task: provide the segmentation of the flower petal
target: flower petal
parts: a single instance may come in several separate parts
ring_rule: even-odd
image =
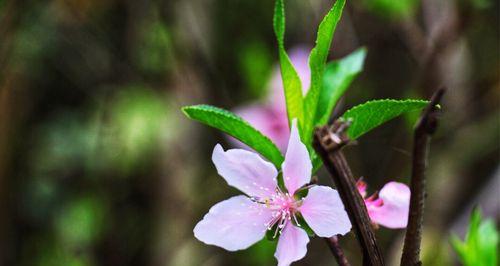
[[[359,179],[356,183],[357,188],[359,193],[360,193],[363,198],[367,197],[366,196],[367,185],[366,182],[365,182],[361,179]]]
[[[271,139],[283,153],[286,151],[287,144],[289,138],[290,132],[286,110],[281,111],[264,105],[256,104],[252,104],[234,110],[234,112],[248,122],[255,128]],[[248,149],[248,146],[231,137],[231,140],[236,147]]]
[[[288,266],[293,262],[302,259],[306,255],[307,251],[307,245],[309,241],[309,238],[306,232],[302,229],[295,226],[290,222],[288,222],[282,232],[279,238],[277,247],[276,251],[274,255],[278,261],[278,266]]]
[[[379,197],[383,202],[382,206],[370,208],[368,210],[370,217],[372,221],[388,228],[404,228],[407,226],[409,209],[410,195],[410,190],[408,186],[402,183],[394,182],[389,182],[379,191]]]
[[[283,175],[285,185],[289,193],[293,195],[297,189],[306,184],[310,181],[312,166],[306,146],[301,142],[297,127],[297,121],[294,119],[292,122],[291,132],[287,150],[284,161],[282,165]]]
[[[267,228],[265,224],[272,219],[272,212],[263,205],[253,202],[247,196],[239,195],[218,203],[214,205],[199,223],[195,227],[193,231],[196,238],[205,243],[211,245],[215,245],[230,251],[245,249],[258,241],[264,237]]]
[[[227,182],[231,186],[236,188],[250,196],[256,196],[266,198],[274,194],[277,186],[277,171],[274,165],[264,160],[255,153],[240,149],[232,149],[224,151],[221,145],[217,144],[214,149],[212,159],[216,167],[218,172]]]
[[[347,233],[351,230],[351,224],[342,202],[337,191],[327,186],[315,186],[310,188],[307,196],[303,199],[303,203],[299,210],[307,223],[319,237],[330,237],[339,234],[343,235]]]

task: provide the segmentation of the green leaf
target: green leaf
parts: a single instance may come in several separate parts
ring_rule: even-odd
[[[276,249],[276,244],[277,246],[278,241],[273,241],[277,239],[270,240],[266,237],[258,242],[247,249],[240,251],[241,256],[238,256],[241,263],[235,263],[235,265],[271,265],[274,263],[274,259],[273,255]]]
[[[323,162],[321,158],[317,155],[315,151],[314,152],[311,160],[313,165],[313,169],[312,173],[314,174],[320,169],[323,164]]]
[[[240,117],[226,110],[208,105],[196,105],[183,107],[182,110],[187,117],[218,129],[232,136],[241,141],[256,151],[269,160],[279,169],[284,159],[282,154],[273,142],[259,131],[254,128],[247,122]]]
[[[274,29],[277,39],[278,44],[280,65],[285,97],[289,122],[289,125],[294,118],[298,118],[299,130],[303,120],[303,103],[302,86],[301,81],[288,55],[285,50],[284,45],[285,23],[284,4],[283,0],[277,0],[275,4],[274,17],[273,19]]]
[[[309,59],[309,64],[311,71],[311,85],[304,102],[304,110],[308,110],[304,114],[304,124],[303,129],[304,142],[310,147],[311,145],[312,131],[314,124],[314,120],[316,116],[318,102],[323,82],[323,76],[328,55],[333,37],[337,24],[340,19],[345,2],[345,0],[337,0],[331,9],[320,24],[318,30],[315,48],[311,52]]]
[[[279,238],[279,234],[275,235],[276,229],[277,231],[278,223],[276,223],[271,229],[267,230],[265,235],[267,240],[270,241],[275,241]]]
[[[318,102],[315,121],[315,125],[321,125],[327,123],[333,109],[342,95],[343,95],[356,76],[362,71],[363,65],[366,55],[366,48],[360,48],[349,55],[339,60],[329,63],[326,67],[323,79],[323,86],[322,86]]]
[[[352,122],[347,132],[350,139],[355,139],[368,132],[378,126],[404,113],[421,109],[423,109],[430,102],[422,100],[401,100],[386,99],[382,100],[378,100],[370,101],[360,105],[356,106],[344,113],[341,119]]]
[[[450,239],[452,246],[458,255],[463,265],[470,266],[482,266],[497,265],[498,257],[497,253],[499,236],[495,224],[492,220],[482,220],[480,210],[476,208],[473,211],[471,215],[468,231],[463,242],[455,235],[452,235],[451,239]]]
[[[302,215],[298,215],[296,216],[298,223],[298,227],[302,228],[307,233],[310,238],[311,236],[311,238],[316,236],[315,232],[312,229],[307,223],[305,219],[304,219]]]
[[[479,240],[482,254],[481,256],[485,261],[485,265],[497,265],[498,257],[498,252],[497,254],[498,246],[498,238],[499,240],[498,232],[496,228],[495,223],[491,220],[487,220],[482,222],[479,229],[479,236],[480,240]]]
[[[460,258],[461,261],[465,261],[466,259],[466,253],[465,246],[457,235],[453,234],[450,239],[450,242],[453,248],[457,254]]]

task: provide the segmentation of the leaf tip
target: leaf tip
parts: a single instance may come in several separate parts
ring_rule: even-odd
[[[192,119],[191,112],[196,106],[197,105],[188,105],[190,106],[185,106],[181,107],[181,110],[184,115],[189,118]]]

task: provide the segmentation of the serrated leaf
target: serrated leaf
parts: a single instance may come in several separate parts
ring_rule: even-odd
[[[275,5],[273,21],[274,29],[277,38],[279,53],[280,66],[283,85],[287,109],[287,113],[290,125],[294,118],[298,118],[299,130],[303,121],[303,103],[302,86],[301,81],[288,55],[285,50],[284,44],[285,24],[285,17],[284,4],[283,0],[276,0]]]
[[[312,130],[315,121],[314,120],[316,116],[318,101],[323,83],[323,76],[328,55],[335,30],[342,13],[343,8],[345,4],[345,0],[337,0],[331,9],[319,25],[316,42],[316,45],[311,52],[309,59],[309,64],[311,71],[311,85],[304,101],[304,110],[308,110],[304,114],[304,140],[307,145],[311,147]]]
[[[460,257],[461,261],[465,261],[466,259],[466,253],[465,246],[457,235],[453,234],[450,239],[450,242],[453,248],[459,257]]]
[[[337,60],[327,64],[323,79],[323,84],[319,97],[315,121],[315,125],[319,125],[326,124],[333,110],[341,96],[343,95],[356,76],[362,71],[363,65],[366,55],[366,48],[360,48],[347,56],[339,60]]]
[[[368,132],[378,126],[404,113],[423,109],[430,102],[423,100],[401,100],[386,99],[382,100],[378,100],[370,101],[360,105],[356,106],[344,113],[341,119],[352,122],[347,132],[350,139],[355,139]]]
[[[450,241],[454,250],[458,255],[463,265],[470,266],[482,266],[497,265],[498,257],[497,251],[498,247],[498,231],[493,221],[489,219],[485,220],[481,219],[481,213],[479,209],[475,208],[471,215],[469,227],[463,242],[456,235],[452,235]]]
[[[241,141],[259,153],[270,161],[271,161],[279,170],[284,159],[282,154],[276,146],[271,140],[240,117],[226,110],[212,106],[206,105],[183,106],[182,110],[187,117],[218,129],[232,136]]]
[[[496,229],[495,223],[491,220],[487,220],[482,222],[479,229],[479,235],[480,241],[479,239],[481,250],[481,256],[484,260],[486,265],[497,265],[498,258],[497,248],[498,250],[498,238],[499,240],[498,232]]]

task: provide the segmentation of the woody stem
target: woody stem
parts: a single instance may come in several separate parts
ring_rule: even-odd
[[[335,258],[339,266],[350,266],[350,264],[345,256],[343,251],[339,243],[338,237],[337,236],[333,236],[329,238],[324,238],[331,251]]]
[[[313,147],[322,159],[335,184],[347,212],[357,238],[363,252],[363,265],[367,265],[380,266],[384,265],[383,258],[377,244],[365,204],[360,194],[357,189],[355,180],[348,164],[343,154],[340,150],[341,147],[348,143],[349,140],[345,134],[346,124],[337,120],[331,127],[327,126],[316,128],[314,135]]]
[[[437,123],[438,105],[444,93],[445,89],[440,89],[433,95],[429,104],[422,114],[414,130],[414,138],[412,158],[412,168],[410,190],[411,188],[410,208],[407,228],[401,261],[401,265],[407,265],[412,266],[421,264],[420,259],[420,251],[425,195],[425,172],[427,163],[428,151],[431,136],[435,131],[437,127]]]

